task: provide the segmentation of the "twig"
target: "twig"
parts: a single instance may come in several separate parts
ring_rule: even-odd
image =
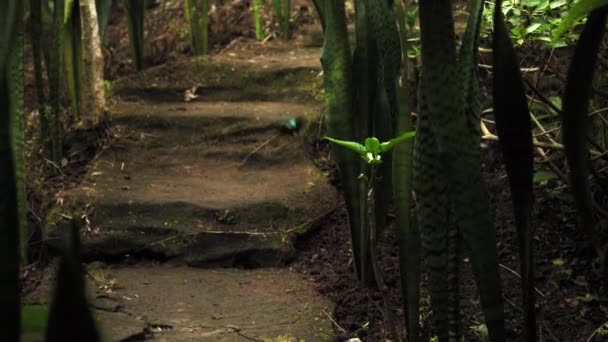
[[[539,67],[531,67],[529,68],[520,68],[520,71],[524,73],[541,71]],[[490,65],[482,64],[478,64],[478,68],[479,67],[483,69],[492,70],[494,66]]]
[[[330,214],[334,211],[341,207],[345,204],[345,202],[341,202],[341,203],[321,214],[315,217],[308,221],[296,226],[289,229],[285,231],[285,233],[289,233],[293,231],[314,223],[321,219]]]
[[[279,136],[281,134],[277,133],[269,139],[264,142],[258,146],[243,159],[239,165],[238,168],[242,167],[249,159],[252,156],[257,152],[267,145],[273,140]]]
[[[347,333],[347,331],[338,324],[332,317],[330,313],[325,310],[324,311],[324,312],[335,327],[343,333]]]
[[[505,265],[501,264],[499,264],[500,267],[508,271],[517,277],[521,279],[521,277],[519,273]],[[542,297],[544,298],[545,297],[544,293],[539,290],[539,289],[535,287],[535,291]]]
[[[547,148],[560,149],[560,150],[565,148],[562,144],[556,143],[555,144],[542,142],[535,140],[534,142],[533,140],[533,145],[537,147]],[[499,141],[499,140],[498,136],[497,136],[492,133],[488,134],[483,134],[482,139],[486,140],[495,141]]]
[[[608,328],[608,321],[601,325],[596,329],[593,332],[586,340],[586,342],[590,342],[593,338],[594,336],[598,334],[601,329],[605,327]]]

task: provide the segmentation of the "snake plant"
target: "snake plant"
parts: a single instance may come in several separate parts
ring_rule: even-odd
[[[123,0],[123,4],[127,12],[129,35],[131,43],[131,47],[133,52],[133,61],[135,66],[138,71],[143,68],[144,50],[144,28],[145,0]]]
[[[209,24],[208,9],[209,7],[208,0],[186,0],[184,4],[185,6],[185,14],[190,26],[191,45],[195,55],[206,55],[208,52],[208,28]]]
[[[15,161],[13,154],[11,132],[13,116],[10,111],[14,108],[13,102],[18,100],[11,97],[11,78],[14,74],[9,75],[9,68],[11,57],[9,52],[16,48],[18,43],[17,35],[18,25],[23,12],[22,1],[10,0],[0,2],[0,166],[0,188],[4,190],[0,191],[0,272],[2,279],[0,287],[0,330],[5,341],[19,341],[20,324],[19,245],[19,212],[17,203],[18,195],[15,172]]]
[[[253,0],[252,5],[252,10],[254,19],[255,31],[255,35],[257,40],[262,40],[264,35],[261,17],[261,10],[263,6],[263,0]]]
[[[289,36],[291,9],[291,0],[272,0],[272,4],[274,9],[276,19],[279,25],[281,37],[288,40]]]
[[[399,326],[392,313],[389,303],[386,284],[384,282],[383,272],[379,265],[377,247],[376,249],[378,233],[376,225],[376,216],[379,212],[376,202],[376,198],[375,193],[378,182],[378,168],[383,162],[382,155],[398,145],[406,142],[415,136],[415,132],[411,131],[404,133],[398,137],[382,143],[375,137],[366,138],[363,145],[357,142],[340,140],[327,137],[325,138],[337,145],[348,149],[356,153],[365,163],[369,168],[368,172],[362,173],[358,178],[360,181],[360,189],[366,194],[361,199],[360,207],[362,208],[362,213],[361,217],[368,228],[367,235],[362,237],[362,241],[361,252],[365,255],[369,254],[371,267],[376,284],[382,295],[385,308],[384,315],[386,316],[393,340],[400,341],[400,331]]]

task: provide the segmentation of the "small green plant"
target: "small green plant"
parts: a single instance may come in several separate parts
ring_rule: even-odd
[[[369,255],[371,259],[371,268],[378,288],[382,294],[385,311],[384,313],[390,327],[393,340],[398,341],[400,328],[389,307],[388,290],[384,282],[384,277],[382,271],[377,262],[378,256],[376,249],[377,241],[376,216],[375,187],[378,181],[377,172],[377,166],[383,162],[382,157],[382,153],[389,151],[396,145],[413,138],[415,135],[415,131],[411,131],[385,142],[381,142],[375,137],[366,138],[363,145],[357,142],[340,140],[326,137],[326,139],[342,147],[349,149],[358,154],[369,168],[368,172],[359,175],[360,187],[365,195],[360,197],[361,217],[363,222],[361,234],[362,268],[361,272],[364,278],[369,271],[367,268],[368,263],[367,256]]]
[[[110,97],[112,94],[113,90],[113,86],[111,81],[109,80],[104,80],[104,90],[107,97]]]
[[[357,142],[340,140],[328,137],[324,138],[338,145],[351,150],[358,154],[368,165],[373,166],[378,165],[382,163],[381,154],[388,151],[397,144],[413,138],[415,136],[415,132],[407,132],[398,137],[385,142],[380,143],[380,142],[377,138],[373,137],[366,138],[363,145]]]

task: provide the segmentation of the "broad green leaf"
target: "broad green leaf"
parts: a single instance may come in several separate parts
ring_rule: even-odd
[[[556,179],[557,177],[554,173],[546,170],[539,170],[534,173],[533,182],[537,184],[546,182],[553,179]]]
[[[541,27],[542,24],[537,22],[532,24],[525,29],[525,32],[528,34],[532,33],[537,30],[537,29]]]
[[[403,142],[413,138],[415,137],[416,133],[415,131],[409,131],[411,132],[406,132],[398,137],[391,140],[387,142],[383,142],[380,146],[380,148],[381,152],[385,152],[389,150],[395,146],[395,145]]]
[[[365,147],[367,151],[372,153],[375,154],[381,153],[380,142],[376,137],[365,138]]]
[[[338,145],[351,150],[363,157],[365,157],[367,151],[366,147],[357,142],[341,140],[332,138],[330,137],[326,137],[324,138]]]
[[[552,1],[550,4],[550,8],[553,9],[554,9],[567,5],[567,1],[565,0],[555,0],[557,1]]]
[[[581,0],[573,5],[568,12],[567,16],[563,19],[557,29],[553,33],[553,39],[556,40],[566,31],[578,20],[589,14],[592,11],[599,8],[604,6],[608,6],[608,0]]]

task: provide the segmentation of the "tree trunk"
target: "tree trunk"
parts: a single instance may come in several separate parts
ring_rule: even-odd
[[[82,39],[84,68],[83,79],[83,90],[82,105],[83,111],[82,122],[85,126],[97,124],[107,110],[105,97],[103,72],[104,62],[101,47],[97,14],[95,0],[80,0],[80,7],[82,22]]]

